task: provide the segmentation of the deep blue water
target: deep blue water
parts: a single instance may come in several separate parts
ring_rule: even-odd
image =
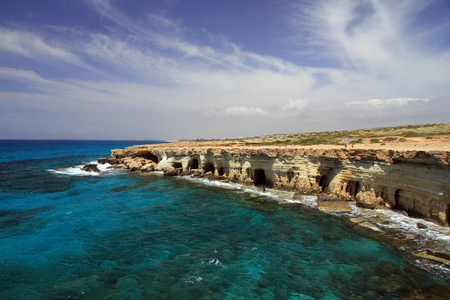
[[[185,179],[165,178],[160,175],[142,175],[119,171],[108,171],[100,176],[87,176],[74,172],[74,167],[108,155],[111,148],[122,148],[139,143],[135,141],[0,141],[0,299],[293,299],[393,299],[405,297],[414,293],[436,293],[444,295],[450,290],[447,282],[415,267],[402,257],[401,253],[374,239],[364,231],[356,231],[343,220],[327,215],[306,206],[284,207],[270,199],[238,190],[222,189]]]

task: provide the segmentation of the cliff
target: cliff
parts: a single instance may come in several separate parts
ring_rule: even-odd
[[[450,217],[450,188],[448,183],[450,178],[450,151],[411,151],[338,148],[334,149],[320,149],[293,147],[174,147],[169,145],[147,146],[134,146],[123,149],[114,149],[108,161],[115,164],[122,164],[132,170],[150,171],[155,170],[165,170],[166,174],[204,176],[249,185],[261,185],[276,189],[289,190],[304,194],[332,194],[344,200],[355,201],[358,206],[369,208],[379,208],[405,210],[410,216],[420,217],[449,227]]]

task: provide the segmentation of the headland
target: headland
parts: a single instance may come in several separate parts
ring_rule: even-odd
[[[166,176],[187,176],[240,184],[247,186],[258,186],[261,190],[270,189],[292,192],[292,200],[299,199],[303,195],[317,195],[317,204],[324,212],[351,211],[350,205],[374,211],[385,210],[394,210],[402,213],[406,216],[423,219],[445,227],[450,226],[450,124],[431,124],[409,128],[399,127],[350,132],[340,132],[291,135],[278,135],[241,139],[182,141],[173,141],[161,144],[131,146],[124,149],[112,149],[111,156],[102,161],[137,172],[161,171]],[[359,222],[364,226],[365,222],[355,218],[355,222]],[[441,256],[449,254],[437,253]],[[446,257],[448,265],[450,257]],[[324,135],[329,137],[326,142]],[[428,255],[425,251],[422,256]]]

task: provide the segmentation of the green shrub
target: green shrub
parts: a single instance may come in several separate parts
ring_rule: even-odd
[[[382,140],[387,142],[390,141],[394,141],[398,139],[399,138],[393,137],[387,137]]]
[[[360,139],[350,141],[350,143],[357,144],[362,144],[363,142],[362,138],[358,138]]]
[[[378,139],[370,139],[370,142],[373,143],[378,143],[381,141]]]
[[[417,137],[422,135],[413,131],[405,131],[407,132],[403,132],[403,136],[406,137]]]

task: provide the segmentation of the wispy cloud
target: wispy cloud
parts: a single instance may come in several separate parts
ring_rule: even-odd
[[[215,136],[215,131],[227,136],[262,134],[274,130],[278,132],[313,130],[342,127],[361,127],[366,123],[409,122],[419,115],[440,121],[440,116],[447,111],[444,104],[449,102],[450,50],[434,47],[430,41],[442,35],[447,25],[442,23],[436,32],[434,26],[412,28],[411,21],[432,2],[414,1],[302,1],[292,9],[288,25],[299,34],[290,36],[289,44],[283,44],[287,52],[299,52],[302,60],[311,59],[307,67],[296,61],[250,51],[219,35],[214,35],[205,29],[195,34],[203,36],[200,41],[188,33],[194,29],[164,16],[151,14],[139,19],[127,15],[108,0],[84,0],[88,5],[108,22],[108,27],[98,31],[78,30],[71,28],[52,28],[54,35],[46,34],[40,29],[14,28],[0,28],[0,53],[24,57],[37,63],[48,62],[48,66],[61,72],[62,76],[50,76],[36,68],[19,66],[15,68],[0,67],[0,77],[27,86],[26,92],[0,92],[0,108],[18,108],[14,111],[30,107],[42,111],[72,114],[88,120],[84,123],[98,126],[98,122],[88,118],[94,113],[116,130],[123,125],[133,131],[132,125],[139,119],[177,137]],[[218,117],[227,119],[229,126],[222,127],[214,122]],[[76,72],[63,68],[65,64],[83,67]],[[325,62],[314,64],[323,58],[327,58]],[[124,122],[109,122],[122,118]],[[252,123],[245,122],[247,118],[252,118]]]
[[[393,98],[391,99],[372,99],[365,101],[357,101],[345,102],[345,106],[354,110],[378,111],[387,111],[392,109],[396,109],[400,108],[405,107],[415,102],[419,102],[426,103],[430,101],[430,99],[412,98]]]
[[[44,41],[43,38],[28,31],[20,30],[15,30],[4,28],[0,28],[0,51],[8,52],[12,54],[23,56],[32,59],[52,59],[74,64],[81,63],[78,57],[69,51],[57,46],[53,46]]]

